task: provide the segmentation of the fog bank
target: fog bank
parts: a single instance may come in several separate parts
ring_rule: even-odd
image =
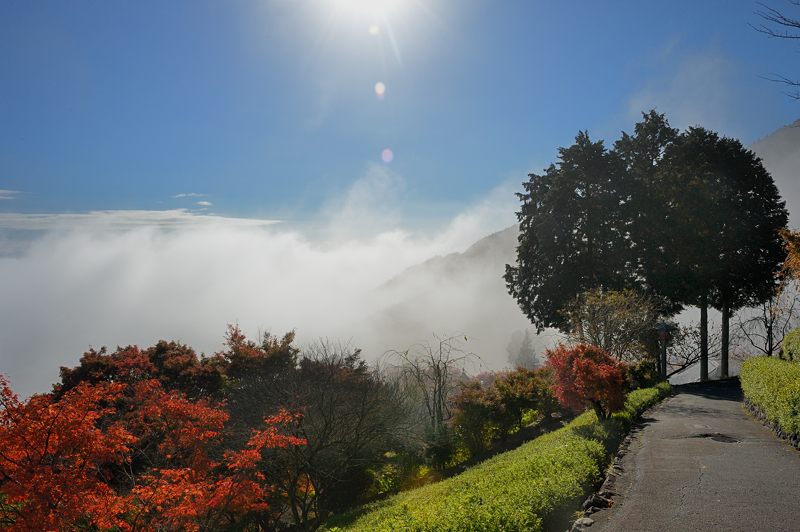
[[[179,340],[209,354],[221,348],[226,323],[238,323],[251,337],[267,330],[277,334],[296,329],[299,344],[321,337],[352,339],[371,359],[392,348],[402,349],[433,334],[459,333],[482,338],[497,324],[477,322],[469,317],[484,297],[471,284],[433,283],[437,300],[460,303],[422,312],[408,307],[389,325],[383,318],[398,305],[398,295],[380,288],[405,269],[439,255],[462,251],[481,237],[512,224],[516,206],[511,187],[500,187],[450,220],[422,233],[405,230],[389,206],[397,178],[383,168],[372,168],[313,224],[313,230],[302,230],[285,223],[230,218],[180,211],[109,211],[76,215],[0,215],[0,294],[0,372],[7,374],[20,394],[45,391],[57,378],[60,365],[74,365],[89,346],[150,345],[161,339]],[[480,355],[489,365],[502,366],[506,356],[502,345],[490,347],[484,343]],[[515,307],[512,299],[501,291],[493,296]],[[419,326],[406,327],[411,320]]]

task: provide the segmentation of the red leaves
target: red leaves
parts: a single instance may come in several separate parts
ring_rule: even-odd
[[[70,391],[57,403],[46,395],[35,395],[26,402],[20,402],[10,389],[6,379],[0,375],[0,490],[6,499],[0,507],[0,516],[14,523],[19,528],[31,530],[51,530],[84,519],[93,519],[99,526],[108,527],[117,525],[121,499],[103,480],[105,467],[126,461],[135,439],[125,428],[114,422],[101,429],[101,420],[114,410],[113,403],[121,394],[122,385],[105,384],[94,386],[83,384]]]
[[[145,519],[149,528],[196,530],[203,528],[218,528],[219,520],[235,518],[249,513],[269,510],[268,498],[272,491],[271,487],[264,484],[262,469],[262,452],[267,449],[306,444],[304,440],[281,434],[277,426],[293,421],[296,417],[283,410],[279,415],[264,420],[266,425],[264,429],[255,431],[243,450],[225,452],[223,463],[217,464],[207,459],[191,467],[156,470],[144,476],[140,485],[134,488],[131,495],[140,511],[136,519]],[[185,405],[179,405],[178,412],[185,410]],[[210,430],[206,436],[214,432]]]
[[[210,462],[207,453],[208,444],[217,441],[229,416],[226,412],[203,400],[194,402],[190,401],[178,392],[165,392],[157,380],[150,380],[135,384],[133,388],[134,398],[132,402],[133,408],[130,422],[137,434],[144,438],[161,439],[157,449],[173,463],[177,461],[198,469],[208,469]]]
[[[262,452],[267,449],[284,448],[295,446],[306,445],[306,439],[286,435],[279,432],[278,426],[296,422],[301,417],[297,414],[292,414],[285,410],[281,410],[280,414],[263,419],[267,428],[254,431],[247,443],[247,448],[236,452],[228,452],[225,457],[228,468],[232,471],[241,471],[256,468],[257,464],[261,459]]]
[[[580,412],[588,406],[593,407],[601,420],[623,406],[625,397],[625,377],[624,364],[614,359],[600,347],[586,344],[581,344],[568,348],[561,344],[556,349],[547,351],[548,365],[553,368],[555,381],[553,389],[556,396],[562,405],[576,412]]]
[[[247,475],[235,475],[234,476],[202,474],[191,468],[157,470],[143,477],[142,484],[135,487],[128,498],[131,508],[136,508],[135,520],[150,529],[187,530],[212,529],[217,528],[221,519],[267,509],[266,498],[270,490]]]
[[[223,519],[228,525],[251,513],[268,511],[267,499],[273,489],[264,483],[262,454],[266,449],[305,444],[303,440],[282,434],[280,427],[296,419],[286,411],[265,420],[265,428],[253,432],[244,450],[222,452],[223,430],[229,415],[219,407],[203,400],[194,402],[177,392],[166,392],[154,378],[127,384],[101,382],[97,384],[81,383],[57,399],[52,395],[37,395],[22,403],[11,390],[6,379],[0,375],[0,523],[12,523],[11,528],[27,530],[67,529],[80,524],[106,529],[160,528],[193,530],[218,528]],[[128,490],[119,482],[110,482],[113,469],[127,471],[131,476]],[[145,457],[152,466],[135,472],[132,463]],[[221,464],[211,459],[215,454],[224,456]]]

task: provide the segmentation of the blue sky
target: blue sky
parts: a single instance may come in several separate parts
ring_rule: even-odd
[[[517,182],[552,161],[558,146],[568,144],[580,128],[612,142],[620,129],[630,129],[640,111],[654,107],[666,112],[675,125],[702,124],[750,142],[800,117],[800,104],[782,95],[780,87],[761,78],[774,73],[798,74],[798,49],[787,42],[771,40],[753,30],[755,2],[739,0],[657,2],[389,0],[384,19],[369,13],[369,0],[296,0],[157,2],[15,1],[0,2],[0,190],[19,191],[0,203],[0,212],[44,213],[126,209],[153,210],[187,208],[233,216],[311,220],[339,194],[381,160],[382,149],[391,148],[395,158],[386,166],[403,184],[393,191],[406,216],[423,219],[449,216],[502,183]],[[385,83],[385,98],[376,98],[375,83]]]

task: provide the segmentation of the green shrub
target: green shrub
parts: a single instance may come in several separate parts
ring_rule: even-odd
[[[536,422],[538,417],[547,418],[558,409],[558,404],[551,389],[551,372],[547,369],[529,369],[520,367],[513,370],[491,374],[493,380],[487,385],[477,378],[462,383],[459,391],[452,400],[453,412],[452,425],[463,446],[472,457],[477,456],[491,448],[497,440],[502,440],[529,424]]]
[[[450,479],[405,492],[350,513],[334,517],[327,524],[328,529],[358,530],[465,531],[492,530],[543,530],[545,522],[572,506],[576,507],[589,489],[599,482],[614,450],[636,416],[669,393],[670,385],[663,383],[655,387],[631,392],[623,409],[601,423],[593,411],[586,412],[559,430],[546,434],[511,451],[500,454]]]
[[[777,423],[786,434],[800,434],[800,364],[786,361],[771,357],[756,357],[746,360],[742,366],[740,374],[741,385],[745,396],[764,413],[769,421]]]
[[[655,361],[648,359],[633,364],[629,364],[626,369],[626,380],[630,389],[634,389],[655,386],[659,381],[659,376],[656,367]]]
[[[800,362],[800,328],[796,328],[786,334],[783,340],[780,351],[780,357],[789,360]]]

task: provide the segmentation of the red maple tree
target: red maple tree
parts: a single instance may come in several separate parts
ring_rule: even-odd
[[[264,420],[264,428],[254,431],[243,449],[224,449],[224,429],[228,416],[221,405],[205,401],[191,401],[178,391],[165,391],[158,380],[151,379],[130,383],[81,383],[62,394],[35,395],[26,401],[20,401],[5,378],[0,375],[0,525],[19,530],[52,530],[79,527],[127,530],[152,529],[214,529],[268,519],[273,488],[264,481],[264,450],[305,444],[304,440],[283,434],[283,427],[297,418],[285,411]]]
[[[124,499],[104,481],[109,468],[126,460],[136,439],[118,422],[102,426],[100,422],[114,410],[113,403],[122,393],[122,385],[106,384],[95,386],[83,384],[70,391],[59,401],[53,401],[49,395],[36,395],[23,403],[12,391],[6,378],[0,376],[0,491],[0,522],[13,528],[28,530],[56,530],[70,524],[90,522],[103,529],[124,524],[119,518],[125,505]]]
[[[570,347],[560,344],[555,348],[546,352],[549,366],[553,369],[554,379],[553,391],[561,404],[577,413],[590,406],[594,409],[599,419],[605,419],[614,411],[618,410],[623,406],[625,398],[625,365],[615,359],[600,347],[587,344],[580,344]]]

